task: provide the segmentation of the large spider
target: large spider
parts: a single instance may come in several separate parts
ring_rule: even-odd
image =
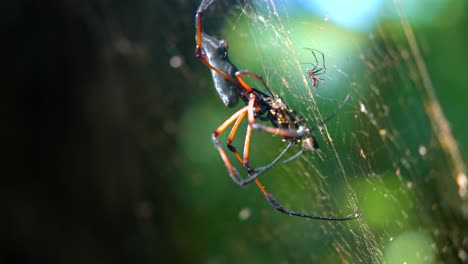
[[[260,181],[258,177],[270,169],[277,166],[291,161],[302,155],[305,151],[318,149],[317,141],[312,134],[312,130],[323,124],[341,109],[346,102],[348,97],[334,114],[330,116],[312,129],[306,124],[304,119],[285,103],[283,99],[271,91],[262,77],[256,74],[244,71],[238,71],[235,65],[228,59],[228,43],[224,40],[219,40],[203,32],[203,15],[206,9],[212,4],[214,0],[202,0],[195,16],[196,36],[196,57],[202,61],[211,71],[213,82],[219,96],[227,107],[234,107],[238,102],[240,98],[246,105],[236,112],[218,127],[212,135],[212,139],[224,162],[232,179],[241,187],[254,181],[260,189],[270,204],[277,210],[285,214],[320,220],[339,221],[356,219],[361,216],[358,212],[351,216],[340,218],[316,216],[293,211],[285,208],[269,193]],[[269,165],[253,169],[249,163],[249,148],[253,129],[281,136],[283,141],[289,143],[286,147]],[[226,130],[231,124],[233,124],[227,140],[227,147],[244,167],[248,175],[246,179],[242,178],[232,163],[217,137]],[[232,144],[237,130],[241,122],[247,115],[248,123],[242,157]],[[244,81],[245,76],[257,79],[261,82],[266,90],[266,93],[250,86]],[[301,144],[301,149],[290,158],[280,161],[283,156],[295,144]],[[264,125],[256,123],[256,119],[270,122],[271,126]]]

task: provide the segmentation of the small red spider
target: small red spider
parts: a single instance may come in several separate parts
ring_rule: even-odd
[[[314,66],[311,68],[307,68],[306,71],[310,78],[312,82],[312,87],[313,87],[317,88],[319,84],[320,81],[324,82],[326,81],[322,78],[316,77],[319,75],[325,74],[326,72],[325,57],[323,53],[315,49],[305,48],[310,51],[314,57],[315,61],[315,63],[301,63],[304,64],[311,64]],[[319,66],[319,63],[316,55],[315,52],[321,53],[322,57],[322,67]]]

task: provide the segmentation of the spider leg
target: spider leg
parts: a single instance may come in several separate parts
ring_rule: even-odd
[[[233,139],[240,123],[247,113],[250,117],[249,123],[253,120],[254,123],[255,121],[253,114],[253,107],[255,100],[255,95],[251,93],[251,97],[248,105],[239,110],[235,113],[215,130],[215,131],[212,135],[212,139],[219,152],[221,157],[225,164],[232,179],[240,186],[244,186],[250,183],[270,169],[276,166],[278,162],[289,149],[292,145],[292,143],[289,144],[275,160],[268,165],[257,169],[253,169],[249,167],[249,156],[250,142],[252,127],[250,123],[247,127],[247,131],[244,146],[244,155],[243,159],[232,144]],[[233,127],[228,138],[228,149],[232,151],[238,160],[244,167],[247,171],[249,176],[245,180],[241,178],[238,172],[232,164],[230,160],[218,139],[219,135],[226,130],[225,129],[233,123],[234,123]],[[296,154],[292,157],[282,162],[281,164],[288,162],[300,156]]]
[[[253,114],[253,107],[255,100],[255,94],[250,94],[249,104],[236,112],[222,124],[218,127],[212,135],[212,139],[220,154],[227,168],[231,178],[240,186],[243,186],[248,184],[262,174],[268,170],[265,169],[256,174],[254,170],[249,167],[249,155],[250,141],[252,129],[251,125],[247,126],[247,130],[246,137],[244,145],[244,158],[241,158],[239,154],[235,148],[231,144],[234,136],[238,127],[240,123],[247,113],[249,114],[249,120],[250,118],[254,119]],[[245,180],[242,179],[230,160],[218,139],[218,137],[221,133],[225,131],[227,127],[231,125],[234,121],[235,123],[231,131],[229,136],[227,145],[229,150],[233,152],[237,159],[241,162],[248,172],[249,176],[250,177]]]
[[[328,217],[316,216],[303,213],[290,210],[283,207],[271,194],[266,191],[266,189],[259,179],[255,179],[255,181],[257,185],[262,192],[269,203],[278,211],[282,213],[294,216],[302,217],[316,220],[333,221],[343,221],[356,219],[360,217],[361,213],[358,211],[353,214],[355,215],[349,215],[351,216],[337,218],[333,217]]]
[[[325,57],[324,53],[318,50],[310,48],[304,48],[310,51],[313,55],[316,62],[314,69],[319,65],[319,62],[315,53],[316,52],[320,53],[322,57],[322,63],[323,67],[322,67],[316,70],[318,71],[313,73],[316,74],[318,74],[316,73],[322,74],[326,73],[326,70]],[[322,71],[324,72],[319,72]]]
[[[249,165],[250,143],[252,130],[255,123],[254,111],[255,95],[251,93],[248,105],[238,111],[223,123],[213,134],[212,138],[227,168],[232,179],[240,186],[244,186],[250,183],[270,169],[277,166],[279,161],[293,144],[291,143],[279,154],[277,158],[268,165],[257,169],[252,169]],[[247,171],[249,175],[247,179],[243,180],[233,165],[219,142],[218,137],[231,123],[235,122],[228,138],[227,146],[230,151],[233,152],[238,160],[244,167]],[[245,138],[243,159],[232,144],[232,142],[238,127],[246,114],[248,114],[249,124],[247,127],[246,137]],[[282,164],[286,163],[302,155],[303,151],[302,150],[281,163]],[[286,130],[290,132],[298,132],[294,130]],[[286,129],[281,129],[282,131]]]
[[[263,173],[267,171],[268,170],[287,163],[296,159],[305,153],[303,149],[300,150],[292,156],[287,159],[280,162],[279,161],[282,157],[293,144],[291,143],[289,143],[287,147],[280,153],[277,158],[268,165],[255,169],[256,173]]]
[[[195,54],[197,58],[201,60],[203,64],[220,75],[227,80],[228,80],[235,84],[238,84],[238,81],[233,77],[214,66],[208,60],[206,52],[203,47],[203,15],[206,9],[212,4],[214,0],[203,0],[200,5],[196,12],[196,21],[195,25],[196,29],[196,47]],[[220,41],[226,45],[227,45],[227,42]]]
[[[319,120],[315,126],[311,127],[310,126],[310,131],[312,131],[324,126],[324,125],[341,111],[348,101],[350,97],[349,93],[344,100],[334,112],[326,117],[325,119],[321,120]]]
[[[249,177],[245,181],[245,185],[251,182],[257,178],[264,173],[273,168],[278,166],[289,162],[294,160],[304,154],[304,152],[309,148],[303,148],[295,154],[287,159],[280,162],[280,160],[290,148],[293,144],[291,141],[286,148],[269,164],[260,168],[254,169],[255,174],[250,174]],[[272,133],[271,131],[267,131],[273,129],[273,134],[279,134],[283,132],[285,136],[286,135],[291,135],[287,132],[294,133],[298,133],[298,131],[294,130],[280,129],[261,125],[255,124],[251,124],[252,128],[259,130],[263,130],[263,131]]]
[[[290,142],[280,154],[269,164],[265,166],[261,167],[255,169],[256,172],[262,172],[270,169],[277,166],[277,165],[284,164],[283,162],[278,163],[279,161],[287,152],[293,145],[294,144]]]
[[[248,115],[249,124],[247,127],[246,135],[244,145],[244,151],[243,155],[244,157],[242,161],[243,166],[248,170],[249,177],[240,184],[242,186],[250,183],[275,165],[279,160],[286,152],[290,147],[289,145],[274,161],[257,172],[253,169],[249,167],[250,142],[252,130],[252,125],[255,121],[254,112],[254,104],[256,99],[255,94],[251,93],[248,105],[246,106]]]
[[[283,136],[281,137],[299,138],[303,137],[305,135],[305,131],[302,131],[291,129],[278,128],[264,125],[255,123],[251,124],[252,128],[258,130],[266,132],[271,134],[278,135]]]
[[[236,112],[215,130],[212,135],[212,139],[219,152],[221,157],[225,164],[228,170],[230,176],[239,186],[243,186],[249,184],[259,176],[267,171],[267,169],[263,169],[263,170],[257,173],[254,172],[255,170],[249,167],[249,153],[250,141],[251,133],[252,129],[250,125],[247,127],[247,131],[244,146],[244,158],[241,158],[240,155],[235,148],[231,144],[234,136],[238,127],[240,123],[247,113],[253,116],[253,105],[255,101],[255,95],[251,94],[251,97],[249,101],[249,104]],[[227,145],[229,150],[233,152],[236,157],[248,172],[249,176],[250,177],[245,180],[242,179],[230,160],[218,139],[218,137],[221,133],[225,131],[227,127],[231,125],[234,121],[235,123],[231,131],[229,136]]]
[[[249,171],[249,175],[247,179],[245,179],[241,185],[242,186],[246,185],[250,183],[269,170],[273,168],[291,161],[295,159],[303,154],[303,150],[300,151],[291,157],[286,160],[279,162],[279,161],[289,149],[293,144],[291,142],[271,163],[265,166],[259,168],[253,169],[251,169],[251,174]]]
[[[245,185],[244,180],[240,177],[238,172],[232,164],[230,160],[218,139],[218,136],[230,125],[235,121],[239,123],[246,114],[248,110],[248,106],[245,106],[236,112],[215,130],[212,135],[212,139],[218,151],[228,170],[230,176],[237,184],[241,186]],[[235,128],[233,133],[231,130],[231,134],[235,133]],[[238,123],[236,127],[237,129]],[[238,153],[236,156],[237,157]]]
[[[200,4],[196,12],[196,40],[197,50],[201,49],[202,40],[203,24],[203,14],[206,9],[212,4],[214,0],[203,0]]]
[[[316,77],[315,75],[315,85],[312,86],[317,87],[318,87],[320,83],[321,82],[325,83],[323,86],[327,85],[326,84],[326,81],[322,78]]]
[[[243,159],[240,155],[236,149],[232,144],[234,137],[238,127],[243,119],[247,113],[245,110],[239,117],[238,117],[234,125],[231,130],[230,134],[229,134],[226,146],[233,153],[240,163],[244,162],[243,161]]]
[[[247,111],[245,111],[241,114],[240,114],[235,123],[230,133],[228,138],[227,145],[228,149],[232,152],[238,160],[244,167],[247,171],[249,175],[253,174],[254,170],[249,166],[249,152],[251,133],[251,129],[248,125],[247,129],[246,136],[244,143],[244,157],[242,158],[236,149],[232,144],[234,137],[238,127],[250,108],[251,106],[252,108],[255,98],[253,97],[250,101],[248,105],[245,107],[248,107]]]
[[[235,73],[235,74],[239,82],[245,89],[249,91],[253,91],[253,88],[244,81],[243,77],[244,75],[246,76],[260,80],[265,88],[270,94],[273,98],[274,96],[274,95],[266,83],[261,75],[256,74],[245,71],[239,71]]]

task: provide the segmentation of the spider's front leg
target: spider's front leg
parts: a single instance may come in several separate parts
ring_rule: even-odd
[[[254,123],[254,106],[256,98],[254,93],[250,93],[248,105],[239,110],[218,127],[212,135],[212,139],[220,154],[227,168],[231,178],[241,187],[250,183],[267,170],[261,170],[260,172],[256,173],[254,169],[250,168],[249,163],[249,155],[251,134],[252,132],[251,119]],[[228,137],[227,145],[228,149],[232,152],[240,163],[241,163],[248,173],[248,178],[244,180],[239,174],[231,162],[226,152],[217,137],[226,130],[233,122],[234,124]],[[247,127],[246,135],[244,143],[244,147],[243,158],[240,155],[232,144],[233,139],[239,125],[247,114],[249,117],[249,124]]]
[[[250,157],[250,143],[252,131],[252,123],[255,123],[254,111],[254,107],[256,100],[255,94],[251,93],[248,105],[239,110],[219,126],[212,135],[212,139],[218,151],[228,170],[230,176],[240,187],[248,184],[270,169],[273,168],[292,145],[293,144],[289,144],[277,158],[273,162],[266,166],[256,169],[251,168],[249,164],[250,162],[249,155]],[[222,145],[219,141],[218,136],[222,134],[233,122],[234,124],[228,137],[227,148],[233,153],[236,158],[243,166],[246,169],[248,177],[244,180],[233,165]],[[247,127],[246,135],[244,143],[244,147],[243,158],[238,152],[232,144],[233,139],[237,131],[239,125],[246,115],[248,115],[249,123]],[[285,161],[280,164],[287,163]]]
[[[233,166],[222,145],[218,140],[218,136],[225,131],[227,127],[231,125],[234,122],[236,122],[230,134],[230,137],[233,137],[237,128],[238,124],[240,123],[247,113],[248,107],[249,106],[245,106],[234,114],[224,122],[213,132],[212,137],[213,142],[218,150],[219,153],[228,170],[230,176],[237,184],[241,186],[245,185],[244,180],[240,176],[234,166]],[[236,157],[241,160],[239,155],[236,150],[235,153]],[[232,152],[231,148],[227,147],[231,150]],[[229,140],[228,143],[229,145]]]

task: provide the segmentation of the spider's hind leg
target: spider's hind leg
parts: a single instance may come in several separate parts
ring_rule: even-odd
[[[257,185],[269,203],[278,211],[282,213],[287,214],[292,216],[296,216],[306,218],[317,220],[330,221],[342,221],[353,220],[359,218],[361,215],[359,211],[355,212],[354,214],[349,216],[336,218],[337,217],[327,217],[311,215],[303,213],[290,210],[283,207],[271,194],[267,192],[265,187],[263,185],[259,180],[260,179],[256,179],[255,181]]]

